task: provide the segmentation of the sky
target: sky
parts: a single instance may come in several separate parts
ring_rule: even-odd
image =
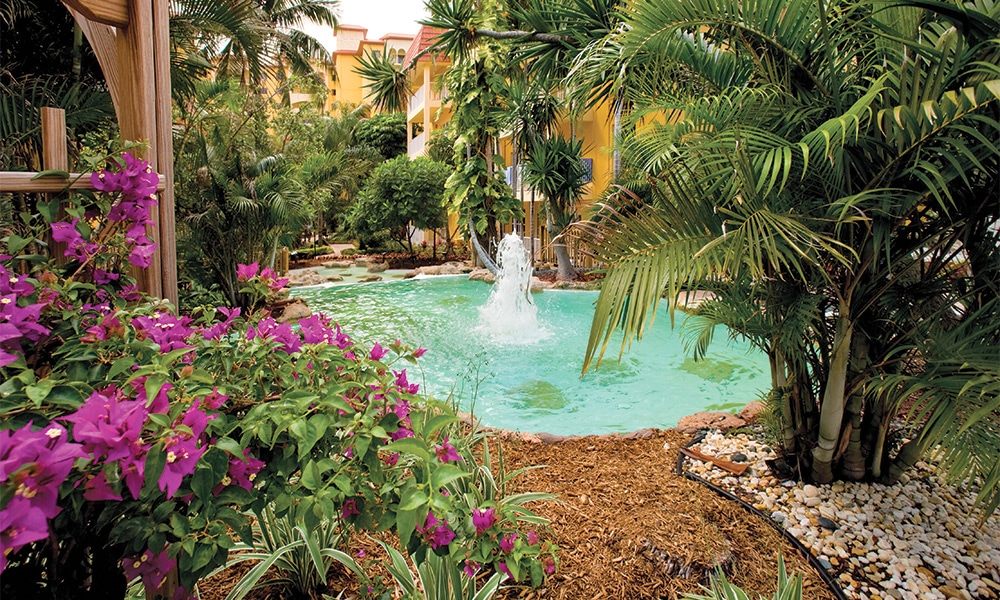
[[[368,28],[368,39],[377,40],[387,33],[402,33],[415,34],[420,27],[417,21],[427,16],[423,0],[340,0],[340,22],[344,24],[356,25]],[[334,49],[334,33],[327,28],[311,24],[301,26],[303,31],[311,35],[321,42],[329,51]]]

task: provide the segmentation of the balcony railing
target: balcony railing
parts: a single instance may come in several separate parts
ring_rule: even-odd
[[[418,135],[410,139],[408,143],[408,156],[413,158],[424,155],[424,153],[427,137],[426,132],[423,132]]]

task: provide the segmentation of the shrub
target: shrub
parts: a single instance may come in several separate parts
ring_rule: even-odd
[[[127,580],[140,578],[147,589],[163,589],[184,598],[200,578],[225,563],[237,537],[249,545],[254,541],[247,511],[272,510],[277,519],[291,518],[310,532],[331,519],[341,528],[394,530],[416,556],[430,551],[449,556],[490,556],[498,566],[505,558],[500,552],[484,554],[498,536],[515,535],[521,507],[498,507],[496,527],[487,533],[469,525],[474,517],[468,499],[446,494],[448,485],[468,477],[476,467],[455,458],[466,442],[450,437],[458,420],[448,407],[420,398],[397,361],[416,361],[424,352],[399,343],[362,347],[321,314],[301,320],[296,327],[275,322],[260,306],[262,297],[284,285],[271,270],[240,264],[234,278],[251,301],[247,310],[200,306],[182,317],[163,301],[142,296],[125,273],[128,264],[145,266],[155,248],[144,233],[157,182],[147,165],[127,155],[91,180],[101,192],[91,201],[81,197],[65,208],[72,221],[57,222],[58,203],[42,207],[41,215],[24,215],[25,222],[43,224],[66,248],[66,265],[22,253],[35,239],[7,237],[10,254],[0,256],[0,509],[0,562],[5,596],[36,596],[43,585],[53,597],[71,597],[89,589],[110,597],[123,597]],[[552,562],[553,545],[518,554],[531,560]]]

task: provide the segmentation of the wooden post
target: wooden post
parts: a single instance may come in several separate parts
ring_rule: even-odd
[[[42,169],[69,171],[66,133],[65,110],[60,108],[48,107],[40,107],[42,138]],[[49,228],[45,235],[49,250],[49,256],[59,264],[66,264],[65,252],[67,248],[65,242],[57,242],[53,239]],[[66,216],[65,210],[60,206],[58,216],[58,221],[63,221]],[[45,197],[50,201],[59,194],[49,193]]]
[[[158,224],[160,270],[162,297],[178,306],[178,291],[174,189],[173,183],[174,179],[172,135],[173,120],[172,115],[170,68],[169,12],[167,0],[153,0],[153,6],[155,101],[155,128],[157,152],[156,170],[164,180],[164,191],[158,195]]]

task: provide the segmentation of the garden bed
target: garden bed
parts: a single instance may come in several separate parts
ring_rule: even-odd
[[[560,547],[560,568],[547,586],[537,590],[513,588],[502,591],[499,598],[615,599],[676,598],[686,592],[698,592],[708,565],[724,562],[734,581],[753,593],[772,594],[780,553],[784,555],[789,571],[805,574],[804,599],[833,600],[833,596],[802,556],[765,521],[753,516],[737,504],[723,499],[707,488],[673,473],[678,449],[691,438],[676,431],[653,431],[643,439],[628,439],[618,436],[591,436],[550,443],[530,442],[515,434],[500,434],[506,471],[534,465],[545,465],[531,470],[515,480],[515,491],[551,492],[560,498],[555,502],[538,503],[532,508],[551,520],[553,539]],[[221,600],[236,578],[232,574],[201,584],[202,600]],[[356,584],[340,568],[334,567],[329,593],[335,596],[342,590],[356,590]],[[283,597],[274,588],[247,596],[258,600]],[[367,556],[374,554],[374,544],[363,544]]]

